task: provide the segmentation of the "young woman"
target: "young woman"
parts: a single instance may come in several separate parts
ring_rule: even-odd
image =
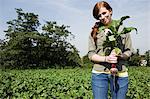
[[[117,47],[121,48],[122,54],[118,57],[115,52],[110,49],[110,47],[103,48],[103,44],[106,39],[105,31],[100,31],[98,27],[105,26],[106,30],[107,30],[108,25],[113,21],[111,17],[112,17],[112,12],[113,12],[111,7],[107,2],[103,1],[100,2],[97,2],[93,10],[93,15],[96,20],[98,20],[98,22],[96,22],[94,28],[93,26],[92,31],[89,37],[89,47],[88,56],[91,61],[93,61],[94,65],[92,71],[92,88],[94,99],[107,99],[108,97],[108,88],[110,83],[110,86],[112,99],[125,99],[128,88],[128,73],[125,64],[128,58],[131,56],[132,52],[131,53],[132,48],[130,35],[129,33],[125,34],[122,35],[120,41],[120,45]],[[117,80],[114,81],[116,81],[114,85],[114,83],[112,75],[112,73],[117,73]],[[115,62],[119,68],[113,68],[112,69],[111,64],[114,64]],[[109,52],[109,55],[105,55],[106,51]],[[124,28],[120,27],[119,30],[123,29]]]

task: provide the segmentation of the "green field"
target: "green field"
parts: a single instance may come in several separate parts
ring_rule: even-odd
[[[83,68],[77,68],[75,69],[41,69],[35,70],[37,69],[27,70],[0,70],[0,98],[13,99],[30,99],[28,98],[35,99],[92,99],[91,82],[91,69]],[[129,74],[130,80],[129,89],[127,95],[128,99],[150,99],[150,75],[149,77],[150,71],[150,67],[130,67],[129,70]]]

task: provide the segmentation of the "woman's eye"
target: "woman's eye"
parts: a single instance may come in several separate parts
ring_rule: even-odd
[[[107,12],[103,12],[102,15],[105,15],[106,13]]]

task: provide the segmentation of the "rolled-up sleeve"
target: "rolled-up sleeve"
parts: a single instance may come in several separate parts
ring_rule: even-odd
[[[92,56],[95,54],[96,54],[96,48],[94,40],[91,36],[89,36],[88,47],[88,57],[91,61]]]
[[[132,54],[133,53],[132,42],[130,33],[128,33],[126,34],[125,45],[125,49],[124,54],[128,57],[130,57]]]

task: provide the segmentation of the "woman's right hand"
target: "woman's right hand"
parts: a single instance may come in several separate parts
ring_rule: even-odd
[[[118,57],[115,55],[111,54],[108,56],[106,56],[106,62],[111,63],[117,63],[117,61]]]

